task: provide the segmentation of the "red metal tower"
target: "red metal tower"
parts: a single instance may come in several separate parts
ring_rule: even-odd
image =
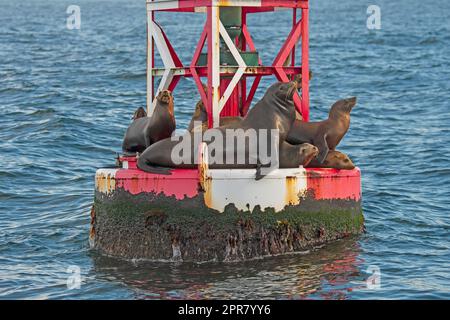
[[[209,127],[218,127],[220,116],[244,116],[248,110],[262,77],[275,75],[279,81],[289,81],[294,75],[302,74],[301,95],[295,94],[294,99],[297,109],[305,121],[309,121],[309,78],[308,4],[308,0],[147,0],[147,28],[148,32],[147,77],[147,109],[150,116],[153,110],[154,98],[158,92],[165,89],[174,90],[181,77],[193,77],[203,102],[207,106]],[[279,52],[270,66],[263,65],[247,27],[247,14],[272,11],[280,9],[292,10],[292,28]],[[154,11],[206,13],[207,19],[190,65],[186,67],[178,57],[167,36],[155,20]],[[154,64],[155,46],[158,51],[164,64],[164,68],[156,68]],[[296,65],[295,55],[296,45],[301,41],[301,65]],[[162,77],[155,93],[154,77]],[[207,90],[205,91],[202,85],[201,77],[207,77]],[[253,78],[251,85],[247,91],[247,78]],[[207,52],[201,53],[206,42]],[[301,11],[300,21],[296,16]]]

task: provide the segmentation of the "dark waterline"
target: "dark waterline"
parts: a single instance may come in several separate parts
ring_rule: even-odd
[[[93,196],[95,169],[112,164],[133,111],[145,102],[146,17],[144,0],[76,1],[37,0],[26,2],[0,0],[0,161],[0,298],[69,299],[195,298],[356,299],[360,298],[389,299],[450,298],[450,187],[450,3],[446,0],[424,2],[416,0],[378,1],[382,16],[382,30],[372,32],[366,28],[366,9],[373,2],[312,0],[310,4],[310,64],[314,74],[311,86],[311,120],[322,119],[335,99],[358,96],[350,131],[340,146],[362,170],[363,202],[367,233],[360,237],[337,242],[311,252],[239,263],[219,264],[177,264],[125,261],[101,256],[88,249],[89,211]],[[264,63],[270,63],[289,31],[288,12],[251,16],[249,26]],[[203,15],[164,15],[157,16],[183,61],[189,63],[204,20]],[[175,93],[177,128],[186,128],[198,96],[192,80],[182,80]],[[71,3],[81,6],[81,30],[67,30],[66,9]],[[80,289],[68,290],[66,283],[70,266],[79,266],[83,279]],[[372,291],[365,286],[372,265],[381,270],[381,289]],[[266,88],[274,79],[265,79],[261,87]]]

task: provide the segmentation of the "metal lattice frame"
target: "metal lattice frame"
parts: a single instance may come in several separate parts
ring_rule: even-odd
[[[152,114],[155,103],[154,97],[163,89],[174,90],[181,76],[193,78],[208,112],[208,127],[214,127],[219,125],[220,113],[235,90],[239,90],[241,109],[241,114],[245,115],[249,108],[262,77],[268,75],[275,75],[279,81],[290,81],[289,77],[300,73],[307,76],[302,76],[302,94],[293,96],[298,111],[302,114],[304,122],[309,120],[309,70],[308,7],[308,0],[303,0],[195,0],[147,0],[147,38],[148,42],[147,51],[147,105],[148,115]],[[252,13],[272,11],[285,8],[293,10],[293,24],[292,29],[271,66],[263,66],[260,59],[258,67],[251,67],[247,66],[239,53],[239,49],[245,51],[248,47],[252,52],[256,49],[247,27],[246,18],[247,14]],[[189,66],[184,66],[181,62],[162,28],[154,20],[154,11],[193,12],[206,12],[207,20],[197,46],[192,60]],[[242,6],[242,34],[240,48],[230,37],[220,19],[220,7]],[[220,37],[224,41],[238,65],[234,66],[220,66]],[[208,47],[207,66],[196,66],[205,43]],[[295,66],[295,49],[300,40],[302,56],[301,66]],[[155,46],[162,59],[164,68],[154,68],[154,54]],[[221,76],[232,76],[231,80],[221,96]],[[255,77],[247,95],[247,77]],[[156,91],[154,89],[154,80],[155,76],[160,76],[161,80]],[[207,91],[203,88],[201,77],[207,77]],[[297,9],[301,9],[301,19],[297,21]]]

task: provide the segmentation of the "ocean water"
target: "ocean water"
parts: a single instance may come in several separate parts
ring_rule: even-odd
[[[311,85],[311,120],[323,119],[333,101],[355,95],[359,101],[353,112],[351,128],[340,146],[362,170],[363,202],[367,233],[359,237],[336,242],[306,253],[235,263],[180,264],[127,261],[105,257],[88,249],[89,211],[93,198],[95,169],[112,164],[133,111],[145,103],[146,14],[144,0],[45,0],[17,1],[0,0],[0,299],[154,299],[165,298],[378,299],[450,299],[450,25],[450,2],[446,0],[352,1],[312,0],[310,6],[310,62],[314,75]],[[269,65],[289,30],[289,11],[251,16],[249,24],[263,61]],[[204,21],[204,15],[166,14],[156,15],[183,61],[189,62]],[[198,96],[192,80],[182,80],[175,93],[177,125],[180,130],[186,127]],[[70,30],[66,28],[67,7],[73,4],[81,7],[81,30]],[[381,10],[381,30],[367,30],[367,6],[378,4]],[[79,270],[81,277],[80,287],[69,289],[66,281]],[[373,288],[365,283],[379,272],[380,286]],[[274,79],[263,81],[258,97]]]

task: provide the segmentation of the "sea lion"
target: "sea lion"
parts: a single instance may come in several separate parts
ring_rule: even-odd
[[[138,110],[137,108],[133,115],[132,120],[134,120],[147,116],[147,114],[144,108],[143,107],[139,107]]]
[[[302,74],[300,73],[294,76],[294,81],[298,83],[298,88],[300,89],[302,86]],[[309,80],[311,80],[313,76],[313,74],[311,70],[309,70],[308,74]]]
[[[192,132],[194,129],[195,124],[198,123],[206,124],[206,130],[207,128],[207,119],[208,121],[207,113],[206,109],[202,100],[200,99],[197,103],[192,117],[188,127],[188,132]]]
[[[330,110],[329,115],[327,120],[316,122],[303,122],[295,119],[287,138],[286,141],[291,144],[311,143],[312,144],[319,148],[318,162],[323,163],[327,156],[329,150],[334,150],[348,130],[350,125],[350,113],[356,104],[356,97],[339,100],[333,104]]]
[[[297,145],[291,145],[285,142],[283,142],[280,147],[279,156],[279,168],[297,168],[301,166],[305,167],[309,165],[318,154],[318,148],[308,143]],[[176,168],[190,169],[194,169],[198,167],[198,165],[194,163],[194,158],[191,163],[184,163],[175,165],[172,161],[167,161],[167,157],[164,156],[165,152],[161,153],[160,150],[153,150],[151,159],[146,155],[145,155],[148,149],[142,155],[138,157],[138,161],[137,165],[141,170],[152,173],[170,175],[170,169]],[[232,168],[236,169],[259,169],[257,164],[251,164],[247,162],[243,164],[209,164],[209,169],[227,169]],[[256,175],[256,180],[262,179],[263,175],[257,170]],[[164,141],[161,141],[161,147],[172,147],[167,143],[163,144]],[[155,149],[159,148],[156,143],[154,148]],[[165,164],[164,168],[159,164]],[[144,156],[144,161],[140,160]],[[194,151],[193,149],[191,155]]]
[[[345,154],[339,151],[335,150],[330,150],[326,158],[322,164],[317,159],[313,159],[309,164],[305,165],[305,167],[312,168],[331,168],[343,170],[351,170],[355,168],[355,166],[351,159]]]
[[[174,107],[173,96],[169,90],[163,90],[158,94],[155,109],[151,117],[147,117],[144,108],[138,108],[134,114],[132,123],[128,128],[125,134],[124,140],[122,145],[122,149],[125,154],[134,154],[137,152],[141,153],[150,145],[160,140],[167,138],[171,136],[176,127],[174,112]]]
[[[219,123],[220,127],[227,128],[239,128],[240,125],[243,119],[242,117],[237,116],[235,117],[231,116],[227,116],[225,117],[221,117]],[[191,127],[193,128],[187,131],[191,132],[196,132],[194,131],[200,130],[204,133],[208,129],[208,125],[207,121],[204,122],[194,127],[194,125],[190,125],[190,129]]]
[[[189,131],[187,132],[192,132],[195,126],[199,123],[205,124],[207,124],[203,127],[207,129],[207,125],[208,117],[207,111],[202,99],[200,98],[195,107],[194,113],[192,117],[189,125],[187,129]],[[206,94],[208,93],[208,87],[203,82],[202,85],[203,89]]]
[[[239,116],[234,116],[236,117],[231,116],[227,116],[225,117],[221,117],[220,120],[220,125],[221,127],[232,128],[236,128],[240,127],[244,118]]]
[[[195,110],[188,127],[188,131],[191,132],[194,128],[194,122],[201,122],[203,125],[203,130],[207,130],[207,111],[201,98],[196,105]],[[234,116],[228,116],[226,117],[221,117],[219,125],[222,126],[233,127],[238,126],[243,119],[243,117],[238,116],[232,117]],[[301,89],[302,85],[302,74],[298,74],[294,77],[294,81],[297,85],[297,89]],[[301,114],[296,110],[296,119],[302,120]],[[312,71],[309,71],[309,80],[313,79],[312,78]],[[205,84],[202,84],[206,93],[207,88]]]
[[[271,146],[270,135],[271,130],[276,129],[278,134],[280,147],[284,142],[295,119],[295,108],[293,100],[293,94],[297,88],[297,82],[292,82],[284,83],[278,82],[269,87],[261,100],[250,110],[245,118],[240,123],[239,128],[245,132],[250,129],[260,132],[259,130],[266,130],[267,134],[267,146]],[[196,167],[195,161],[198,145],[194,145],[193,132],[189,132],[185,135],[190,135],[190,154],[191,160],[186,164],[179,164],[174,162],[171,156],[172,151],[179,142],[171,139],[164,139],[146,149],[144,153],[140,155],[137,164],[140,169],[148,172],[169,174],[167,168],[189,168]],[[234,164],[230,164],[218,165],[222,168],[230,168],[247,167],[252,166],[252,163],[259,163],[258,155],[256,155],[257,159],[250,159],[248,141],[247,142],[234,148],[235,156],[243,149],[245,154],[245,162],[242,166]],[[219,130],[225,138],[227,127],[219,127],[213,129],[205,130],[205,136],[209,130]],[[226,143],[222,143],[224,147],[223,154],[226,155]],[[258,140],[258,146],[262,141]],[[216,166],[209,166],[213,168]]]
[[[305,167],[317,156],[318,152],[318,148],[308,143],[297,145],[292,145],[284,141],[280,146],[279,159],[279,168],[297,168],[301,165]]]
[[[302,75],[301,73],[294,76],[294,82],[295,80],[298,84],[299,91],[302,87]],[[303,121],[303,117],[301,113],[296,109],[296,120],[298,120]],[[308,74],[309,80],[311,80],[313,75],[311,69]]]
[[[201,124],[202,131],[206,131],[208,128],[208,120],[207,113],[206,109],[202,100],[200,99],[197,103],[195,108],[194,113],[189,124],[188,129],[187,127],[188,132],[192,132],[194,129],[198,129],[198,123],[202,123]],[[226,117],[221,117],[219,125],[224,126],[230,127],[239,125],[243,119],[242,117],[236,117],[228,116]]]

